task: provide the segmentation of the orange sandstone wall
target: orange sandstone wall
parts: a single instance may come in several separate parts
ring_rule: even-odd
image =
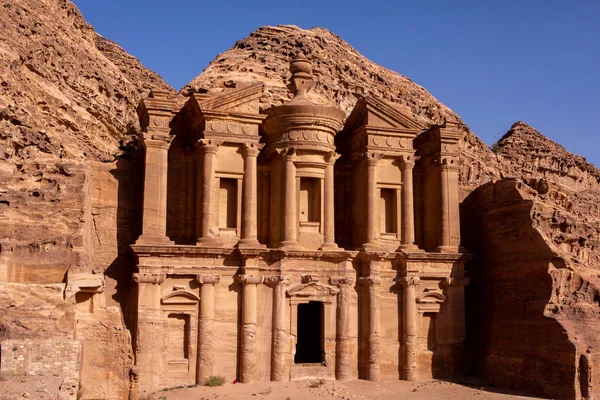
[[[466,198],[461,206],[463,243],[477,255],[468,266],[467,273],[471,281],[466,291],[467,313],[467,345],[470,352],[470,371],[498,386],[530,391],[539,395],[563,398],[575,398],[578,390],[576,386],[578,358],[575,345],[569,338],[567,330],[549,314],[548,305],[553,294],[554,286],[550,270],[562,266],[561,259],[548,245],[543,236],[532,225],[532,210],[534,202],[524,197],[520,190],[522,184],[515,179],[506,179],[493,183],[489,183],[477,189]]]

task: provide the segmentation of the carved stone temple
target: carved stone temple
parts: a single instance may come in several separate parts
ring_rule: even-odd
[[[462,374],[465,334],[463,265],[470,257],[459,247],[458,142],[461,137],[455,123],[448,121],[443,125],[423,126],[391,104],[373,96],[361,97],[348,117],[338,108],[312,104],[307,94],[315,83],[309,61],[298,56],[290,63],[292,100],[287,104],[259,111],[262,84],[230,88],[218,94],[193,94],[183,105],[157,89],[139,105],[145,161],[142,234],[132,247],[136,262],[134,277],[136,317],[133,339],[140,393],[172,386],[200,383],[212,375],[236,376],[241,383],[264,380],[284,381],[308,377],[370,380],[448,378]]]

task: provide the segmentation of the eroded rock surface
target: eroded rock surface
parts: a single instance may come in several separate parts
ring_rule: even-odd
[[[0,279],[3,283],[0,310],[9,310],[0,320],[0,338],[60,338],[85,340],[84,348],[95,349],[83,366],[83,398],[104,398],[126,396],[131,361],[131,338],[127,329],[127,265],[126,248],[139,234],[139,155],[125,159],[122,147],[124,135],[138,132],[136,105],[154,87],[175,91],[116,44],[98,35],[69,0],[20,0],[0,2],[0,191]],[[488,372],[506,371],[502,383],[521,375],[524,385],[545,374],[554,379],[553,365],[565,373],[556,379],[557,384],[570,385],[564,394],[578,393],[580,355],[590,346],[597,350],[599,283],[598,273],[600,225],[598,205],[599,171],[580,157],[574,156],[524,123],[516,123],[493,151],[467,128],[455,113],[409,79],[369,61],[339,37],[323,28],[305,30],[292,26],[262,27],[220,55],[180,93],[185,96],[195,92],[212,92],[251,82],[265,83],[262,109],[288,102],[289,56],[303,52],[313,63],[317,84],[310,99],[320,104],[338,106],[348,114],[357,100],[353,93],[374,94],[389,101],[424,124],[441,123],[445,118],[458,120],[466,136],[462,139],[460,180],[465,196],[481,184],[504,177],[517,177],[508,184],[489,184],[476,195],[478,215],[473,232],[484,232],[477,242],[471,242],[479,260],[490,260],[483,276],[496,282],[492,291],[482,291],[480,296],[498,295],[507,307],[496,321],[486,321],[488,329],[497,328],[505,337],[488,345]],[[94,287],[74,298],[66,296],[69,276],[81,276],[71,282],[88,282],[90,275],[102,276],[104,292],[94,294]],[[500,245],[509,237],[513,245],[509,253]],[[552,331],[540,342],[539,331]],[[549,355],[543,352],[559,343]],[[517,367],[511,364],[530,357]]]

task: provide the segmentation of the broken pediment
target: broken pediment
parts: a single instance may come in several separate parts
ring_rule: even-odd
[[[264,87],[263,83],[258,83],[239,88],[227,89],[223,92],[217,95],[195,94],[188,100],[196,103],[196,107],[201,113],[212,112],[240,113],[247,114],[259,114],[259,100],[262,95]]]
[[[320,284],[316,281],[312,281],[308,283],[297,284],[291,287],[287,290],[287,296],[290,297],[294,296],[303,297],[326,297],[334,295],[338,293],[339,289],[329,285]]]
[[[374,129],[392,130],[420,132],[426,128],[412,118],[401,111],[398,107],[378,98],[372,96],[360,97],[353,110],[347,120],[345,130],[354,131],[362,127],[366,127]]]

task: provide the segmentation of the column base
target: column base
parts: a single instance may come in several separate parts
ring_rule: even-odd
[[[383,246],[380,244],[376,242],[366,242],[368,243],[364,243],[361,247],[362,250],[371,251],[383,251]]]
[[[328,243],[323,243],[319,249],[321,250],[328,251],[332,251],[341,250],[338,245],[334,242],[326,242]]]
[[[223,244],[222,240],[218,237],[202,237],[197,239],[196,245],[198,246],[209,247],[221,247],[224,245]]]
[[[255,238],[248,238],[244,239],[240,239],[236,245],[237,248],[250,249],[266,249],[266,245],[265,245],[261,243]]]
[[[466,250],[465,249],[459,246],[438,246],[435,251],[435,252],[442,253],[458,253],[463,252]]]
[[[421,249],[419,249],[419,248],[416,244],[412,243],[413,244],[402,244],[398,247],[398,251],[402,251],[406,253],[423,252],[425,252]]]
[[[299,244],[297,241],[281,241],[279,245],[280,248],[286,250],[299,250],[303,249]]]
[[[155,234],[141,234],[135,243],[135,245],[146,245],[144,246],[153,245],[158,245],[162,246],[167,245],[174,245],[175,243],[169,237],[165,235]]]

